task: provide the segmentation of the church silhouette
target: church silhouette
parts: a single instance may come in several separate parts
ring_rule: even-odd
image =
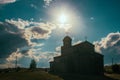
[[[61,56],[54,57],[54,61],[50,62],[50,72],[56,74],[74,74],[89,75],[103,75],[104,71],[103,66],[103,55],[99,53],[95,52],[94,47],[94,45],[87,41],[87,40],[75,45],[72,45],[72,39],[68,36],[66,36],[63,40],[63,46],[61,46]]]

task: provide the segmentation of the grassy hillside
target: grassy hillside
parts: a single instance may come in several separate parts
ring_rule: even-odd
[[[22,69],[17,72],[16,73],[15,69],[13,69],[9,70],[9,72],[6,70],[1,71],[0,76],[0,80],[64,80],[62,79],[67,80],[120,80],[120,74],[118,74],[112,73],[111,68],[112,67],[108,66],[104,68],[107,69],[105,70],[109,72],[105,73],[105,76],[90,75],[80,75],[74,74],[64,75],[63,79],[57,76],[50,74],[46,72],[41,69],[37,69],[33,71],[31,70],[26,69]]]
[[[106,76],[94,75],[66,75],[62,78],[65,80],[119,80],[118,78],[114,78],[109,76],[104,75]]]
[[[0,80],[64,80],[56,76],[49,74],[48,73],[43,71],[38,71],[32,72],[28,71],[30,72],[14,72],[4,73],[0,73]]]
[[[104,75],[115,80],[120,80],[120,74],[111,73],[113,74],[104,73],[106,74]]]

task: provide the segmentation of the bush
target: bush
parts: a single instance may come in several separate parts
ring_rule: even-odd
[[[120,68],[118,64],[114,64],[113,66],[112,64],[112,71],[115,73],[120,73]]]
[[[21,69],[19,66],[16,68],[16,72],[19,72]]]

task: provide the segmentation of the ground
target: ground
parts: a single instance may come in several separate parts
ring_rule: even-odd
[[[52,75],[47,73],[48,72],[40,71],[36,71],[32,72],[28,71],[29,72],[14,72],[4,73],[0,73],[0,80],[64,80],[62,79],[57,76]]]
[[[104,75],[84,75],[74,74],[64,75],[62,78],[65,80],[120,80],[120,74],[116,74],[112,73],[112,74],[105,73]]]
[[[0,80],[120,80],[120,74],[109,73],[111,74],[105,73],[105,75],[104,76],[100,76],[94,75],[95,76],[89,75],[85,76],[87,75],[79,75],[75,74],[67,75],[63,75],[65,76],[61,78],[55,75],[50,74],[44,71],[21,71],[17,72],[13,71],[15,72],[8,72],[0,73]]]
[[[120,74],[110,73],[112,74],[105,73],[105,75],[113,79],[120,80]]]

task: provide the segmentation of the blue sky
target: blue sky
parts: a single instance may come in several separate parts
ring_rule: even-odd
[[[38,65],[36,66],[41,67],[49,67],[49,63],[48,63],[52,58],[53,56],[60,55],[60,46],[62,46],[62,40],[66,35],[66,27],[60,27],[60,22],[58,22],[58,19],[61,15],[61,13],[65,13],[63,14],[68,17],[68,18],[67,22],[65,26],[71,27],[67,30],[69,36],[71,36],[73,40],[73,44],[85,40],[85,36],[87,36],[87,40],[96,45],[95,50],[99,52],[104,55],[105,64],[111,64],[111,60],[112,56],[114,59],[114,63],[119,63],[120,61],[118,57],[120,57],[120,32],[119,34],[120,28],[120,1],[118,0],[109,0],[111,1],[105,0],[0,0],[0,33],[1,31],[0,38],[0,60],[1,58],[0,67],[14,67],[15,57],[18,56],[18,65],[24,67],[29,67],[30,60],[33,58],[37,61]]]

